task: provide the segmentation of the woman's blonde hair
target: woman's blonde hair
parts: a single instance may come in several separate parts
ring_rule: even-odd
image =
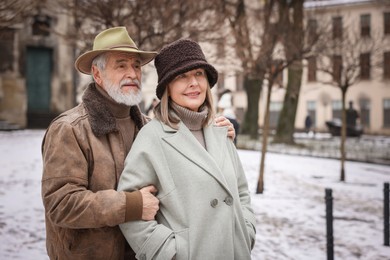
[[[180,122],[180,118],[178,117],[178,113],[172,105],[173,100],[169,96],[168,91],[169,87],[166,87],[161,98],[160,103],[156,105],[154,109],[154,113],[156,118],[165,124],[173,128],[174,129],[178,129],[178,123]],[[213,118],[215,113],[213,103],[213,99],[210,87],[208,81],[207,82],[206,97],[204,102],[200,108],[201,111],[203,107],[207,107],[208,113],[206,119],[203,123],[202,127],[204,127],[210,123]]]

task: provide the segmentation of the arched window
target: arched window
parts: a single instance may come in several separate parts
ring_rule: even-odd
[[[34,16],[34,20],[32,26],[32,34],[35,35],[44,36],[48,36],[50,35],[51,21],[52,20],[51,17],[41,14],[39,14]]]

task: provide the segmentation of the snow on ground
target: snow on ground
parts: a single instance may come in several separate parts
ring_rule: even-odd
[[[299,260],[326,259],[325,188],[333,189],[334,217],[334,249],[335,259],[367,259],[371,260],[390,259],[390,247],[383,246],[383,182],[390,182],[390,166],[353,162],[346,162],[346,183],[339,182],[340,163],[336,160],[268,153],[266,157],[265,189],[263,194],[255,194],[259,168],[260,152],[239,150],[239,153],[248,178],[249,186],[252,196],[253,207],[257,218],[257,231],[256,244],[252,252],[252,259],[271,260],[295,259]],[[48,259],[45,252],[45,236],[44,213],[40,193],[40,181],[42,168],[40,145],[44,132],[40,130],[22,130],[24,131],[0,132],[0,249],[0,259]]]

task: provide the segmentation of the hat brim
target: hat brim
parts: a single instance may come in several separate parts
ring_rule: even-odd
[[[157,54],[157,52],[151,52],[143,51],[131,48],[116,48],[114,49],[109,49],[97,50],[89,51],[79,56],[75,62],[75,67],[79,72],[90,75],[91,73],[91,68],[93,59],[97,57],[99,55],[108,52],[123,52],[139,54],[140,55],[141,63],[142,66],[148,63],[154,59]]]
[[[156,88],[156,95],[160,100],[168,84],[177,76],[181,74],[194,69],[201,68],[205,69],[210,87],[211,88],[217,83],[218,77],[218,72],[213,66],[206,62],[200,61],[195,61],[185,66],[186,67],[176,69],[171,71],[164,76],[164,77],[159,83]]]

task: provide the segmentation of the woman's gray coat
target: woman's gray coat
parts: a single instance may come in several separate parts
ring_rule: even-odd
[[[250,252],[255,240],[255,218],[250,203],[250,196],[245,175],[237,153],[232,141],[227,138],[227,129],[214,126],[204,127],[204,133],[207,151],[202,146],[185,125],[180,122],[178,131],[154,119],[140,131],[125,162],[125,169],[120,179],[118,189],[132,191],[151,184],[155,185],[159,192],[157,196],[160,201],[160,209],[156,217],[156,221],[135,221],[121,224],[120,227],[130,245],[137,254],[137,259],[171,259],[174,255],[178,260],[197,259],[233,259],[237,260],[250,259]]]

